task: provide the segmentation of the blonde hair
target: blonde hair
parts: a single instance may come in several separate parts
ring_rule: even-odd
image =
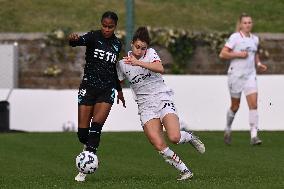
[[[240,30],[240,24],[243,18],[248,17],[252,18],[251,17],[251,16],[246,13],[242,13],[239,17],[236,24],[236,32],[239,32]]]

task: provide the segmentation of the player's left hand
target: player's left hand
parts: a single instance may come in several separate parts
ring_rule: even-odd
[[[124,57],[123,56],[124,62],[124,63],[129,64],[133,66],[139,66],[140,61],[135,58],[135,56],[131,55],[130,56]]]
[[[118,105],[120,100],[121,101],[123,105],[124,108],[126,108],[125,101],[123,94],[123,92],[122,91],[118,91],[117,98],[117,103]]]
[[[267,70],[267,66],[265,64],[259,63],[257,66],[258,70],[261,72],[265,72]]]

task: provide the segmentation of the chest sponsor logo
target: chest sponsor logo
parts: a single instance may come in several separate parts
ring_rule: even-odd
[[[243,49],[240,50],[245,51],[255,53],[257,51],[252,47],[248,46]]]
[[[94,52],[94,58],[98,58],[102,60],[110,61],[111,63],[115,63],[117,58],[117,55],[111,52],[106,51],[98,49],[95,49]]]
[[[132,84],[136,84],[140,82],[145,80],[147,78],[151,76],[151,73],[149,73],[145,75],[143,74],[141,74],[137,75],[131,79],[130,83]]]

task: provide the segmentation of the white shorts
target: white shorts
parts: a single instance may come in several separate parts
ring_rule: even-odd
[[[251,94],[256,93],[258,92],[256,75],[254,74],[241,78],[233,75],[229,75],[228,80],[228,85],[230,94],[232,98],[241,98],[241,93],[244,92],[245,96],[247,96]]]
[[[166,99],[162,97],[158,98],[155,98],[150,101],[146,102],[145,103],[138,106],[139,110],[140,119],[142,127],[149,121],[152,119],[160,119],[162,122],[162,120],[166,114],[172,113],[177,115],[177,110],[173,101],[167,98]],[[167,96],[169,94],[163,94]]]

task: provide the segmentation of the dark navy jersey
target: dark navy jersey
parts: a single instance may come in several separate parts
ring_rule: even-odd
[[[117,75],[116,69],[116,65],[121,49],[121,43],[119,39],[113,34],[111,38],[105,38],[102,33],[100,29],[96,31],[91,31],[79,37],[79,41],[71,41],[69,42],[72,47],[79,46],[86,46],[86,50],[85,57],[86,63],[84,69],[84,74],[81,85],[94,88],[101,89],[116,88],[119,92],[121,89],[120,84]]]

